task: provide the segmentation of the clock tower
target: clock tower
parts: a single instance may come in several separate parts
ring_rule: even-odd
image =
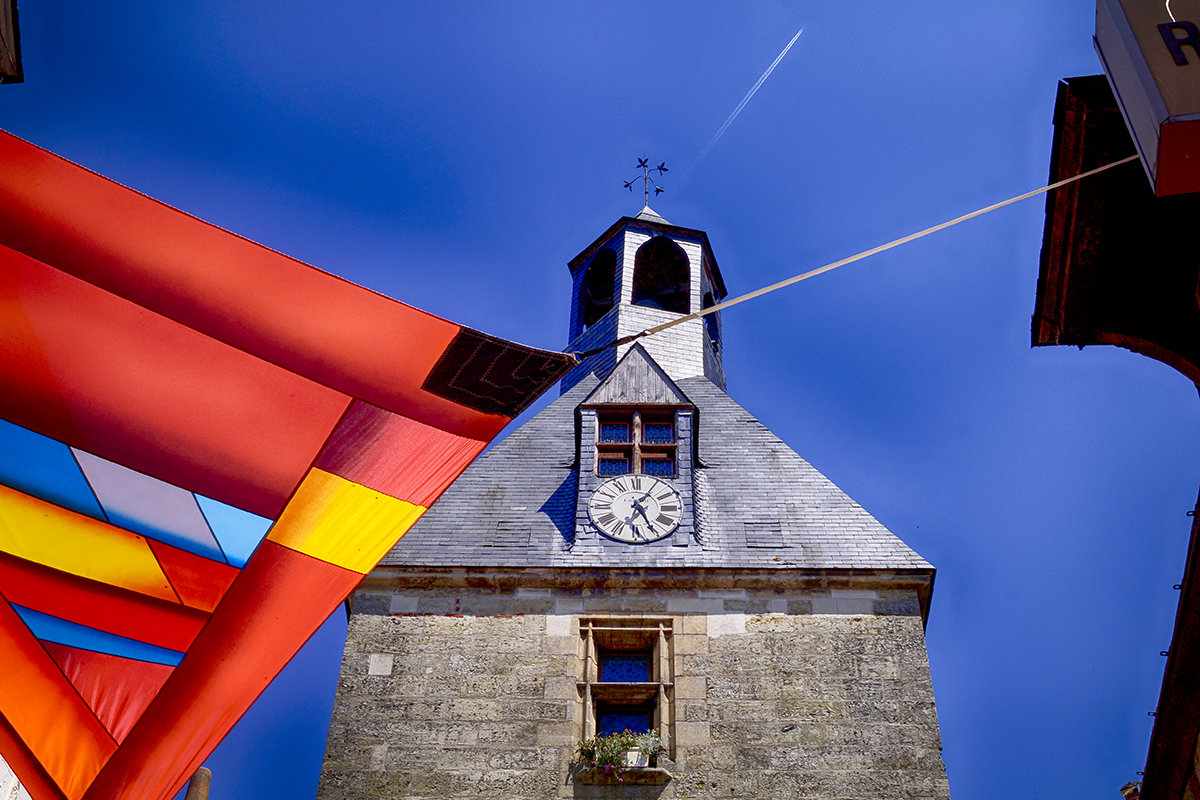
[[[722,301],[726,287],[704,232],[673,225],[649,208],[618,221],[568,263],[573,285],[568,349],[585,354],[555,401],[476,460],[356,591],[319,799],[628,797],[645,798],[949,798],[924,638],[935,570],[726,393],[719,313],[617,347],[617,340]],[[592,767],[578,745],[621,730],[656,733],[662,746],[650,764],[609,773]]]

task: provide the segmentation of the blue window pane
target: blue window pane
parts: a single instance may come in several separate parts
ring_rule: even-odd
[[[655,444],[662,443],[670,444],[675,441],[673,426],[671,423],[644,423],[642,438],[643,442]]]
[[[602,422],[600,426],[600,442],[625,443],[630,441],[630,427],[628,423],[624,423]]]
[[[619,458],[602,458],[599,463],[599,475],[604,476],[611,476],[629,474],[629,459],[624,457]]]
[[[597,734],[603,736],[628,730],[634,733],[642,733],[652,728],[652,713],[644,710],[640,707],[627,707],[613,706],[597,711]]]
[[[601,653],[600,658],[600,681],[605,682],[650,682],[650,655],[646,653]]]
[[[674,475],[674,467],[672,459],[660,458],[654,459],[643,459],[642,465],[644,474],[655,476],[669,477]]]

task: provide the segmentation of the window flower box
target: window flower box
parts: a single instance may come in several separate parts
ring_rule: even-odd
[[[664,784],[673,778],[668,771],[655,766],[656,758],[662,750],[661,739],[657,731],[651,730],[637,735],[626,731],[593,738],[580,743],[577,750],[579,758],[574,780],[586,784]]]

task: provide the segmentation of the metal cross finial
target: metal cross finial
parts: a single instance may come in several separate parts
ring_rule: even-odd
[[[653,185],[655,197],[665,191],[655,182],[649,173],[658,172],[660,176],[669,170],[662,161],[657,167],[648,167],[648,158],[643,157],[638,159],[638,167],[643,170],[643,175],[632,180],[624,182],[624,187],[628,189],[632,192],[634,183],[638,180],[643,180],[644,184],[645,205],[648,206],[649,192],[651,186]]]

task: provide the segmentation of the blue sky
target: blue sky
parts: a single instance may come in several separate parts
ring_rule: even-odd
[[[1100,71],[1091,43],[1094,5],[1088,0],[973,2],[534,3],[370,2],[39,3],[20,5],[26,83],[0,87],[0,127],[179,208],[364,285],[484,331],[550,349],[564,346],[568,319],[568,260],[622,214],[637,213],[641,198],[622,189],[642,155],[670,166],[654,208],[672,222],[707,231],[731,293],[743,293],[1046,183],[1056,81]],[[1036,198],[725,313],[729,393],[939,568],[927,636],[951,786],[956,799],[1110,797],[1143,766],[1167,646],[1200,471],[1195,458],[1200,408],[1193,385],[1164,365],[1112,347],[1031,349],[1028,341],[1045,205]],[[310,798],[314,793],[345,621],[335,617],[213,758],[214,798]],[[760,75],[802,26],[806,32],[706,156],[696,158]]]

